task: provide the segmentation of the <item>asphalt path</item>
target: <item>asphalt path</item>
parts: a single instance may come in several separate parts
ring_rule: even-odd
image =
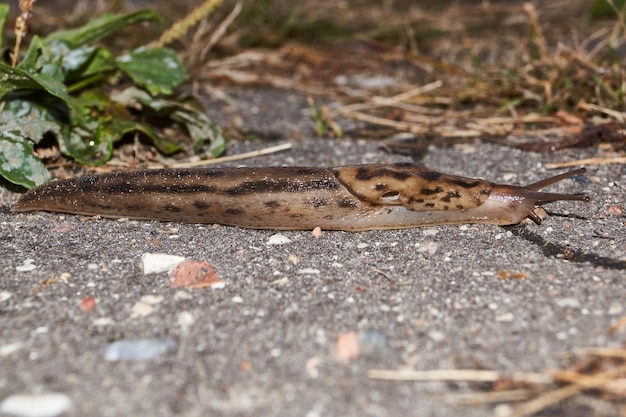
[[[318,238],[309,231],[284,231],[284,244],[267,244],[277,232],[222,226],[102,219],[47,213],[10,213],[7,207],[18,195],[3,189],[0,226],[0,402],[18,394],[61,394],[69,403],[63,416],[188,416],[213,415],[246,416],[466,416],[507,415],[516,403],[459,405],[459,394],[477,395],[493,389],[483,383],[435,381],[424,382],[371,379],[371,369],[449,370],[460,369],[542,373],[569,365],[567,352],[587,347],[623,347],[626,330],[608,331],[626,312],[626,282],[625,183],[623,165],[590,167],[587,174],[551,186],[555,192],[587,192],[592,202],[558,202],[546,206],[547,215],[542,224],[525,221],[516,226],[461,225],[353,233],[324,231]],[[293,95],[277,101],[275,92],[245,93],[232,92],[241,111],[256,102],[277,114],[243,117],[259,136],[277,131],[275,140],[293,142],[292,150],[231,164],[253,166],[298,165],[314,166],[411,161],[410,157],[386,154],[375,143],[351,137],[349,128],[344,139],[320,139],[312,135],[304,98]],[[431,148],[420,162],[442,172],[522,185],[556,174],[544,168],[545,163],[595,155],[598,149],[566,151],[545,155],[477,142],[446,148]],[[145,275],[142,269],[142,255],[162,252],[212,264],[220,284],[202,288],[173,287],[167,272]],[[550,415],[617,416],[618,406],[581,394],[550,409]],[[158,349],[153,358],[121,359],[111,352],[115,342],[130,341],[131,350],[138,339],[148,344],[138,350]],[[229,154],[258,149],[278,142],[231,142]],[[231,107],[229,115],[212,108],[212,116],[226,123],[238,110]]]

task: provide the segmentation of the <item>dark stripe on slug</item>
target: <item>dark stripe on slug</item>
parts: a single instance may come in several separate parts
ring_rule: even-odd
[[[303,167],[305,168],[299,168],[297,171],[298,174],[303,175],[310,175],[314,176],[315,175],[319,175],[320,171],[320,168],[309,168]]]
[[[404,171],[396,171],[392,169],[386,167],[380,168],[376,168],[365,166],[357,167],[357,171],[355,177],[358,180],[368,181],[374,178],[387,176],[398,180],[403,181],[413,176],[411,173]]]
[[[94,204],[94,207],[101,209],[110,210],[108,209],[113,209],[114,207],[109,205],[99,204]]]
[[[236,207],[230,207],[225,210],[225,213],[232,215],[239,215],[245,213],[245,212],[242,208]]]
[[[171,205],[167,205],[162,208],[165,210],[165,211],[174,213],[178,213],[182,211],[183,210],[179,207]]]
[[[291,193],[298,192],[304,192],[312,189],[333,190],[338,189],[338,183],[325,179],[314,179],[307,181],[296,181],[284,179],[278,180],[270,180],[248,181],[244,182],[240,185],[226,189],[215,191],[218,193],[223,193],[229,195],[238,196],[255,193],[287,192]]]
[[[199,179],[210,178],[219,178],[231,176],[234,170],[222,169],[197,169],[178,169],[174,170],[166,169],[158,169],[142,171],[131,171],[126,173],[127,176],[134,178],[171,178],[178,179],[195,177]]]
[[[486,182],[479,180],[475,180],[460,178],[453,178],[448,180],[450,183],[466,189],[468,189],[476,187]]]
[[[439,179],[442,175],[441,173],[434,171],[427,170],[423,171],[420,171],[418,175],[422,178],[428,181],[435,181]]]
[[[205,210],[209,208],[210,206],[206,202],[198,200],[195,200],[193,204],[195,208],[199,209],[200,210]]]
[[[184,194],[190,194],[202,192],[205,193],[216,193],[220,191],[216,187],[199,184],[183,184],[165,185],[159,184],[155,185],[131,184],[125,181],[125,182],[114,184],[110,184],[103,187],[104,193],[119,194],[146,193],[155,193]]]
[[[269,201],[263,202],[263,205],[270,208],[277,208],[281,206],[281,204],[279,201],[275,200],[271,200]]]

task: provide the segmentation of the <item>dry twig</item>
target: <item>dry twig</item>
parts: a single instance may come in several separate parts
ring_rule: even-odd
[[[289,149],[293,146],[290,142],[284,144],[278,145],[255,151],[229,156],[193,162],[174,164],[169,166],[173,168],[182,168],[195,167],[234,161],[256,157],[273,153]]]

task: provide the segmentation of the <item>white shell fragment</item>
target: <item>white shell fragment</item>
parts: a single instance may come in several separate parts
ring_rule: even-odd
[[[291,243],[291,240],[286,236],[282,234],[278,233],[273,235],[267,240],[266,245],[282,245],[286,244]]]
[[[164,272],[169,272],[186,259],[180,256],[160,253],[144,253],[142,256],[142,263],[144,275],[154,274]]]

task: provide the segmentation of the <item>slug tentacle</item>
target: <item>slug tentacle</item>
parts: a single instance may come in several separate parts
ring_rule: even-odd
[[[263,168],[227,168],[167,169],[116,173],[51,182],[29,191],[11,208],[14,212],[39,210],[89,215],[197,223],[215,223],[253,228],[305,230],[318,226],[324,229],[353,231],[377,229],[396,229],[429,225],[466,223],[515,224],[528,217],[541,222],[534,210],[537,203],[564,200],[589,201],[588,197],[581,194],[546,193],[539,190],[558,181],[584,172],[584,168],[559,175],[522,187],[503,185],[481,180],[442,174],[414,164],[378,164],[329,168],[285,167]]]

